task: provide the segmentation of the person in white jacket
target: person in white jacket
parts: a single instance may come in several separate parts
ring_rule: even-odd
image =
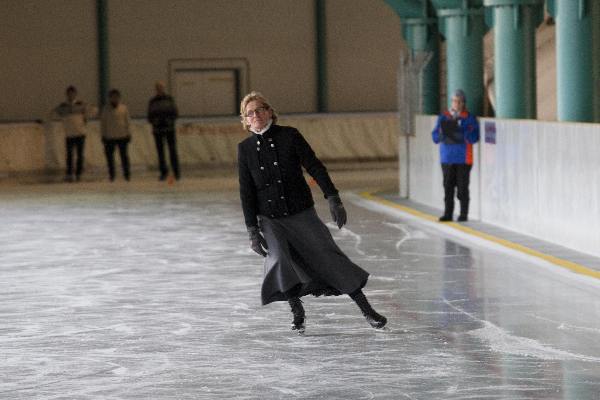
[[[53,109],[50,116],[50,120],[59,117],[62,121],[66,139],[65,143],[66,149],[66,162],[65,181],[70,182],[74,180],[79,181],[84,168],[84,149],[86,133],[87,118],[95,116],[97,110],[77,98],[78,92],[74,86],[69,86],[66,90],[66,100]],[[77,156],[75,170],[73,167],[74,159],[73,154],[75,151]]]
[[[130,126],[130,118],[127,106],[121,102],[121,95],[118,90],[114,89],[109,91],[109,103],[104,106],[101,116],[101,134],[108,166],[110,181],[114,181],[115,177],[114,154],[115,147],[118,147],[120,155],[124,178],[128,181],[130,180],[130,166],[128,154],[128,145],[131,139]]]

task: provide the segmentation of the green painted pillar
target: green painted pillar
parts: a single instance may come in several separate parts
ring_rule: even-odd
[[[593,47],[595,72],[594,89],[594,103],[595,107],[594,120],[596,122],[600,122],[600,2],[592,2],[592,14],[594,30],[593,33]]]
[[[485,32],[483,8],[455,8],[453,9],[438,9],[437,15],[441,22],[441,31],[446,40],[447,90],[447,103],[450,108],[452,93],[458,89],[463,89],[467,97],[467,106],[470,112],[476,115],[482,115],[483,111],[484,90],[483,77],[483,36]]]
[[[327,95],[328,91],[327,70],[327,58],[326,35],[326,9],[325,0],[315,0],[315,12],[316,34],[316,47],[317,91],[317,108],[318,112],[328,112],[328,100]]]
[[[439,43],[440,39],[436,20],[431,7],[426,0],[384,0],[400,17],[401,23],[402,34],[413,56],[420,52],[427,52],[433,54],[431,59],[421,74],[421,85],[422,91],[420,100],[423,107],[422,112],[428,114],[435,114],[439,113],[440,98],[439,95]]]
[[[557,67],[557,113],[559,121],[571,121],[590,122],[594,120],[594,107],[595,100],[594,91],[598,83],[594,81],[594,58],[592,40],[595,29],[593,23],[600,24],[600,20],[593,22],[592,3],[597,0],[557,0],[554,6],[556,25]]]
[[[98,102],[100,106],[106,103],[106,98],[109,86],[109,72],[108,29],[108,0],[96,0],[97,36],[98,62]]]
[[[439,65],[440,61],[439,52],[439,48],[440,38],[437,29],[434,29],[427,43],[424,50],[433,56],[425,68],[422,75],[422,103],[423,105],[422,114],[438,114],[440,111],[440,76]]]
[[[512,118],[535,119],[537,114],[536,107],[536,49],[535,34],[536,28],[543,19],[543,0],[484,0],[484,5],[493,9],[494,47],[494,76],[496,99],[495,115],[500,118]]]
[[[407,18],[401,20],[403,35],[413,55],[415,55],[420,52],[427,52],[432,54],[432,58],[424,69],[421,76],[422,100],[423,114],[439,114],[440,100],[439,95],[440,91],[439,78],[439,36],[435,24],[435,19],[429,18]]]

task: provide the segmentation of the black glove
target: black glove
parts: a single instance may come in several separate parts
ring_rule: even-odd
[[[347,218],[347,214],[339,195],[332,195],[327,197],[329,204],[330,211],[333,220],[337,225],[339,229],[346,224]]]
[[[260,232],[257,226],[249,227],[248,226],[247,230],[249,234],[249,238],[251,242],[250,246],[253,251],[262,256],[266,258],[267,254],[266,249],[268,249],[267,243],[265,239]]]

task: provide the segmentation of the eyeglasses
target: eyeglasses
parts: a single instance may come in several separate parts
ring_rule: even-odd
[[[257,114],[261,114],[267,110],[267,107],[263,106],[264,107],[259,107],[254,110],[250,110],[246,112],[245,116],[249,118],[251,118],[257,115]]]

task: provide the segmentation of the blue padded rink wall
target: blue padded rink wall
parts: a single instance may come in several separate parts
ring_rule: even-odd
[[[374,306],[389,318],[389,330],[380,333],[370,328],[348,297],[306,299],[307,331],[303,338],[290,332],[291,315],[285,302],[260,306],[262,259],[250,252],[234,183],[227,191],[160,189],[157,182],[135,182],[130,183],[83,183],[75,189],[67,185],[32,186],[1,194],[0,273],[0,399],[494,399],[600,399],[600,280],[577,275],[545,262],[465,235],[458,236],[441,226],[364,199],[346,187],[342,194],[349,214],[349,225],[340,231],[332,227],[325,201],[316,193],[317,210],[346,254],[372,274],[365,291]]]

